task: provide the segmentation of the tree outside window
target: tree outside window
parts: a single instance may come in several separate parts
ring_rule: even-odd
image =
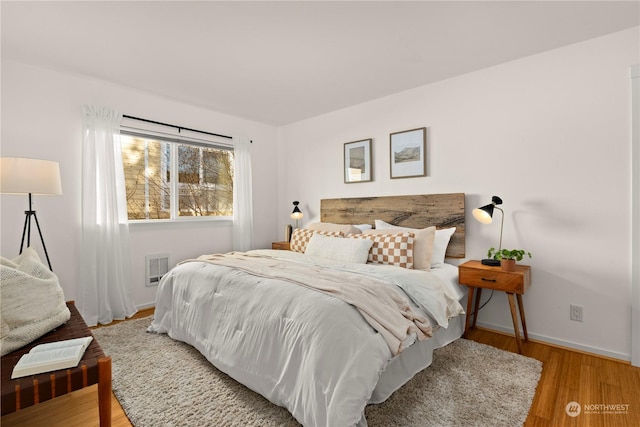
[[[130,220],[143,219],[174,219],[180,217],[225,217],[233,215],[233,153],[232,149],[206,145],[164,141],[156,138],[122,134],[121,139],[127,194],[128,216]],[[178,183],[172,182],[172,170],[177,171]],[[173,199],[176,209],[171,208]]]

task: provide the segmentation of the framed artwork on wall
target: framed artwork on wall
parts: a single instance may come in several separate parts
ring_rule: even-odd
[[[409,130],[390,134],[390,174],[391,178],[402,178],[426,176],[426,127]]]
[[[344,144],[344,182],[346,183],[367,182],[372,181],[372,155],[371,153],[372,139],[366,139],[347,143]]]

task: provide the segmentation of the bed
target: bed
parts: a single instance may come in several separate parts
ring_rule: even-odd
[[[285,407],[304,426],[366,426],[365,405],[382,402],[417,373],[431,364],[433,351],[459,338],[463,331],[463,310],[460,301],[466,293],[457,283],[457,268],[444,262],[444,257],[464,257],[464,193],[450,194],[321,200],[321,223],[294,232],[294,240],[304,246],[303,251],[256,250],[240,253],[206,255],[180,264],[163,277],[157,291],[155,315],[149,331],[161,333],[194,346],[216,367],[277,405]],[[413,258],[413,244],[419,236],[431,236],[432,264],[426,268]],[[392,241],[392,256],[388,257],[387,241]],[[355,224],[360,232],[350,233],[335,230],[353,230]],[[365,230],[375,224],[377,230]],[[372,257],[376,250],[384,252]]]

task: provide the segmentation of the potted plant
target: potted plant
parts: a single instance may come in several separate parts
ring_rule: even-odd
[[[488,258],[492,258],[500,261],[501,266],[503,270],[508,271],[514,271],[515,267],[516,261],[521,261],[525,256],[532,257],[531,253],[521,249],[503,249],[497,250],[493,247],[488,250]]]

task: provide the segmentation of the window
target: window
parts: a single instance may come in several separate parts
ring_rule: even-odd
[[[229,146],[200,143],[168,137],[162,137],[123,130],[121,134],[121,144],[127,194],[128,220],[147,220],[198,217],[228,217],[233,215],[233,148]]]

